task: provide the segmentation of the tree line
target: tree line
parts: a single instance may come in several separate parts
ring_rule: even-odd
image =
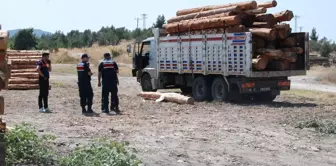
[[[322,57],[329,57],[331,52],[336,52],[336,43],[334,41],[330,40],[325,37],[324,37],[320,39],[318,34],[316,28],[313,28],[311,33],[310,36],[310,51],[315,51],[319,53]]]
[[[98,31],[92,31],[88,29],[82,32],[78,30],[73,30],[65,34],[61,31],[58,31],[50,35],[43,35],[40,37],[34,36],[32,28],[22,29],[18,32],[14,36],[10,38],[9,45],[10,49],[21,50],[28,50],[35,49],[39,50],[44,49],[70,48],[74,48],[91,47],[95,43],[101,46],[112,45],[118,45],[121,40],[126,40],[135,39],[142,40],[148,37],[153,36],[152,32],[152,28],[161,28],[166,22],[164,15],[159,15],[156,21],[150,28],[144,29],[137,28],[134,30],[130,30],[124,27],[118,28],[114,26],[109,26],[103,27]]]

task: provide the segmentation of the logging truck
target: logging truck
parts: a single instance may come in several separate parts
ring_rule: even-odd
[[[296,38],[297,43],[297,47],[303,48],[303,52],[298,54],[296,62],[292,63],[292,67],[285,70],[276,68],[267,68],[263,70],[257,70],[253,68],[252,33],[250,32],[189,35],[175,35],[177,36],[162,35],[162,30],[157,28],[153,30],[154,37],[148,38],[142,41],[136,41],[133,48],[133,63],[132,76],[136,77],[141,86],[143,91],[155,91],[159,89],[180,88],[182,92],[191,94],[196,101],[207,101],[211,100],[220,101],[236,101],[240,100],[251,99],[256,101],[271,102],[284,90],[290,90],[290,80],[287,78],[291,76],[306,75],[306,70],[309,70],[309,33],[293,33],[289,36]]]

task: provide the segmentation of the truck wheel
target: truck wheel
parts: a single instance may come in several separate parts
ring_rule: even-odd
[[[201,77],[197,77],[193,82],[192,89],[192,95],[196,102],[197,101],[201,101],[210,100],[211,98],[211,86],[206,78],[207,77],[199,76]]]
[[[226,101],[224,102],[228,101],[228,87],[226,83],[223,78],[219,77],[215,78],[215,79],[212,84],[211,92],[212,98],[215,101],[219,101],[221,102]]]
[[[259,102],[272,102],[276,99],[277,95],[273,95],[269,93],[261,93],[263,94],[259,94],[255,96],[256,101]]]
[[[192,92],[192,87],[181,87],[180,89],[183,94],[191,94]]]
[[[153,90],[152,87],[151,78],[149,74],[144,74],[141,79],[141,83],[142,91],[147,92],[155,91],[157,90]]]

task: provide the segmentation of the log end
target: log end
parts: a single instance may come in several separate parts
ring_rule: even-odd
[[[274,0],[272,2],[272,6],[275,7],[276,7],[278,3],[276,2],[278,1]]]

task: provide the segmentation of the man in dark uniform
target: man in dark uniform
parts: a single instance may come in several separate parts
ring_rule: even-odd
[[[98,78],[98,85],[100,88],[101,84],[101,79],[102,81],[103,105],[102,105],[104,108],[103,112],[105,113],[109,113],[110,111],[108,107],[109,101],[108,103],[109,97],[109,93],[111,93],[111,105],[110,109],[118,114],[120,114],[119,106],[118,91],[118,87],[119,81],[117,76],[118,70],[118,66],[116,62],[111,59],[111,55],[109,53],[105,53],[104,55],[104,59],[99,65],[98,69],[99,73]]]
[[[51,71],[51,63],[49,59],[49,53],[43,53],[42,55],[42,59],[37,62],[37,69],[36,69],[39,75],[39,92],[38,101],[39,111],[43,113],[48,113],[52,111],[48,108],[48,98],[50,85],[49,84],[49,80],[50,76],[49,72]]]
[[[80,100],[80,104],[82,108],[82,112],[83,114],[90,113],[94,113],[92,109],[93,97],[93,90],[91,84],[91,77],[93,73],[92,73],[88,62],[89,58],[87,54],[83,54],[81,57],[82,61],[77,65],[78,79],[78,83]],[[87,105],[87,111],[86,108],[85,108]]]

